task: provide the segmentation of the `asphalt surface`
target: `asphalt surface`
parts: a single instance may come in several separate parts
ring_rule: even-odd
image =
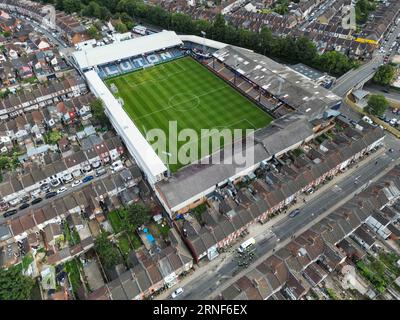
[[[395,41],[397,36],[400,32],[400,23],[392,33],[387,36],[388,41],[384,43],[381,47],[385,50],[385,53],[381,53],[377,50],[374,55],[371,61],[354,70],[351,70],[347,73],[337,80],[336,84],[333,86],[332,91],[339,96],[344,97],[351,89],[360,84],[364,84],[366,81],[371,79],[375,73],[377,68],[384,63],[384,56],[387,55],[390,57],[396,53],[395,50],[390,51],[390,49]]]
[[[369,85],[364,87],[364,90],[371,92],[371,93],[380,94],[384,95],[386,98],[400,103],[400,94],[399,92],[391,91],[389,88],[388,91],[390,92],[385,92],[382,90],[388,90],[385,88],[374,85]]]
[[[372,60],[358,68],[354,70],[351,70],[343,76],[337,80],[336,84],[333,86],[332,91],[339,96],[343,97],[353,88],[359,84],[371,79],[375,73],[378,67],[383,64],[383,55],[376,55]]]
[[[400,155],[399,148],[392,152],[387,152],[379,156],[376,165],[375,160],[368,163],[354,172],[351,176],[338,183],[335,187],[306,203],[301,209],[301,213],[293,218],[285,217],[270,229],[255,237],[256,239],[255,251],[256,257],[265,259],[278,244],[290,239],[292,235],[299,234],[330,213],[328,210],[346,202],[353,196],[364,189],[390,166],[390,164],[394,164]],[[221,264],[217,268],[210,270],[206,273],[185,285],[183,294],[178,297],[179,300],[191,299],[191,300],[211,298],[236,274],[243,269],[238,267],[233,254],[229,254]],[[253,263],[243,272],[248,272],[257,264]],[[386,143],[399,143],[389,139]]]

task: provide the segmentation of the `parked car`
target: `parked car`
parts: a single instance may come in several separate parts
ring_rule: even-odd
[[[300,213],[300,209],[296,209],[292,211],[289,215],[290,218],[294,218],[296,216]]]
[[[26,203],[22,204],[19,208],[19,210],[22,210],[27,208],[31,205],[29,203]]]
[[[106,173],[108,171],[104,168],[101,168],[96,170],[96,175],[97,177],[102,175]]]
[[[51,187],[50,186],[48,183],[45,183],[41,185],[40,188],[42,191],[47,190]]]
[[[33,205],[38,203],[42,201],[43,199],[39,197],[39,198],[34,199],[31,203]]]
[[[172,294],[171,297],[174,299],[180,295],[184,292],[183,288],[179,287],[181,288],[176,289]]]
[[[311,194],[314,193],[315,189],[314,191],[314,188],[310,187],[312,188],[310,188],[307,190],[306,191],[307,194]]]
[[[53,197],[57,195],[57,192],[53,191],[51,192],[46,193],[45,198],[48,199]]]
[[[85,183],[90,181],[94,179],[95,178],[91,175],[86,177],[82,180],[82,183]]]
[[[22,204],[23,203],[29,202],[30,198],[29,196],[24,196],[21,200]]]
[[[62,187],[57,190],[57,194],[59,194],[65,192],[67,189],[68,188],[64,186]]]
[[[10,210],[6,212],[5,212],[3,216],[6,217],[12,216],[13,215],[17,213],[17,210],[15,209],[11,210]]]
[[[76,180],[72,183],[71,187],[75,187],[81,184],[82,182],[82,180]]]

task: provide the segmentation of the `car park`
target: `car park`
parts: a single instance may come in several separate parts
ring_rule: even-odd
[[[184,292],[183,288],[179,288],[177,289],[172,293],[171,297],[174,299],[179,296]]]
[[[67,191],[67,187],[64,186],[62,187],[57,190],[57,194],[63,193],[63,192]]]
[[[40,198],[37,198],[31,201],[32,206],[33,205],[38,203],[42,201],[43,199],[39,197]]]
[[[82,181],[82,183],[85,183],[90,181],[94,179],[94,178],[91,174],[90,176],[86,176]]]
[[[50,192],[46,193],[45,198],[48,199],[53,197],[57,195],[57,192],[53,191],[54,192]]]

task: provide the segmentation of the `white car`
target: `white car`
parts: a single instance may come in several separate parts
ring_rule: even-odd
[[[177,289],[172,293],[171,297],[174,299],[180,295],[184,292],[183,288],[179,288]]]
[[[63,187],[65,186],[62,187],[57,190],[57,194],[59,194],[65,192],[67,189],[67,187]]]
[[[71,187],[75,187],[81,184],[82,182],[82,180],[76,180],[72,183]]]

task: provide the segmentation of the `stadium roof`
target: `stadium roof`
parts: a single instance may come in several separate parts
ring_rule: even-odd
[[[307,120],[306,116],[297,112],[293,112],[279,119],[275,120],[268,126],[255,131],[254,135],[255,139],[254,149],[248,149],[243,153],[253,152],[253,158],[250,162],[239,164],[229,158],[222,157],[228,161],[223,161],[219,164],[191,164],[179,170],[166,180],[156,183],[156,189],[163,199],[165,204],[174,212],[192,203],[203,196],[206,196],[215,185],[223,183],[230,179],[238,176],[253,169],[255,165],[274,156],[276,156],[306,141],[310,140],[313,136],[312,126]],[[235,154],[243,151],[239,149],[233,148]],[[210,156],[212,158],[222,151],[218,151]]]
[[[174,31],[162,31],[164,32],[155,33],[150,35],[127,40],[93,48],[86,48],[80,51],[75,51],[73,54],[75,60],[82,70],[92,67],[140,55],[167,48],[178,46],[183,44],[183,43]]]
[[[95,71],[92,70],[85,73],[85,76],[89,84],[91,91],[99,98],[103,100],[107,114],[116,131],[120,135],[129,151],[133,156],[141,168],[145,173],[151,183],[155,183],[156,180],[160,179],[167,170],[167,168],[155,152],[152,147],[137,128],[120,104],[103,82]]]
[[[341,98],[330,91],[316,84],[303,75],[286,66],[276,62],[271,59],[259,54],[233,46],[226,46],[213,54],[218,60],[225,64],[256,84],[275,97],[279,99],[293,108],[303,113],[310,119],[321,117],[324,111],[337,105],[341,102]]]
[[[182,41],[195,43],[200,45],[204,45],[207,47],[213,48],[218,50],[227,46],[227,44],[223,43],[218,41],[212,40],[198,36],[194,35],[180,35],[178,36]]]

